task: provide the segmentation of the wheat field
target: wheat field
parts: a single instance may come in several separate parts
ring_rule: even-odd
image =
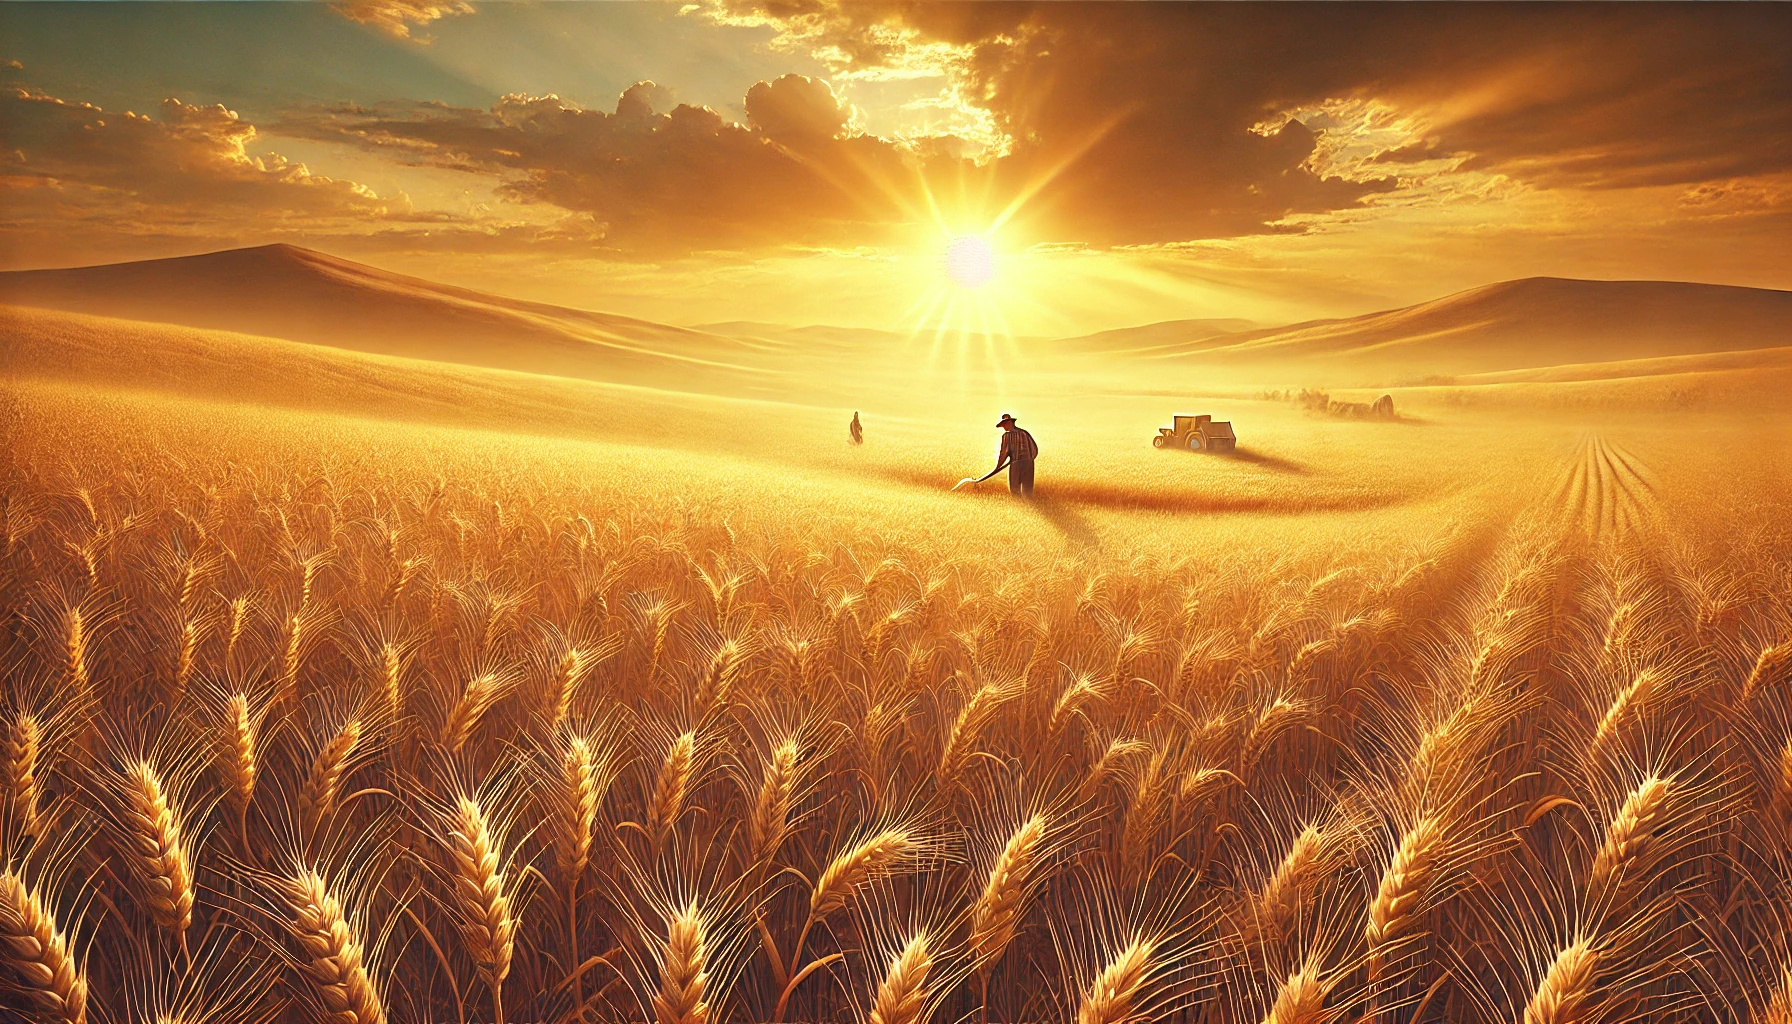
[[[1238,527],[1231,546],[1123,544],[1171,529],[1122,500],[1097,545],[1073,546],[987,495],[924,498],[972,510],[945,521],[896,486],[852,481],[790,513],[792,482],[674,484],[648,470],[670,456],[541,446],[533,460],[429,427],[355,427],[335,419],[49,391],[9,395],[10,465],[3,486],[0,941],[7,1019],[61,1022],[860,1022],[1604,1022],[1792,1021],[1792,532],[1783,482],[1753,471],[1746,446],[1702,461],[1665,447],[1650,460],[1597,434],[1547,464],[1499,463],[1493,441],[1471,450],[1515,499],[1393,509],[1349,501],[1324,525],[1296,507]],[[952,461],[928,456],[921,467],[951,480]]]

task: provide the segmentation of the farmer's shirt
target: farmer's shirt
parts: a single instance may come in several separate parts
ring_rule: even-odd
[[[1004,433],[998,455],[998,464],[1005,458],[1017,464],[1029,465],[1037,458],[1038,446],[1029,432],[1017,426],[1014,430]]]

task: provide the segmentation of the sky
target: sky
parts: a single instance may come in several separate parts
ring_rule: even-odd
[[[705,1],[686,3],[468,3],[455,0],[304,2],[9,2],[0,4],[0,267],[76,266],[286,241],[410,274],[500,293],[681,324],[738,321],[1061,336],[1176,318],[1239,317],[1267,324],[1371,312],[1522,276],[1681,280],[1792,289],[1792,4],[1387,5]]]

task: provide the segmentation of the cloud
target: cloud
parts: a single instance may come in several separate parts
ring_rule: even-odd
[[[374,230],[382,226],[425,226],[436,217],[414,212],[406,196],[382,196],[356,182],[314,174],[305,166],[270,153],[258,155],[249,151],[259,134],[256,127],[222,106],[200,106],[166,98],[152,116],[60,99],[32,89],[0,88],[0,231],[8,264],[83,257],[89,251],[130,245],[130,240],[259,239],[283,232]]]
[[[1052,187],[1064,199],[1062,227],[1082,239],[1129,242],[1225,236],[1298,215],[1345,209],[1378,192],[1416,186],[1443,170],[1504,178],[1537,188],[1623,189],[1720,181],[1792,170],[1792,6],[1575,5],[1349,6],[1195,4],[947,4],[802,0],[710,0],[699,12],[717,22],[771,26],[775,46],[809,52],[842,80],[925,72],[947,77],[954,94],[979,107],[1034,176],[1088,146]],[[1373,123],[1316,117],[1348,109],[1379,112]],[[1311,138],[1314,154],[1289,165]],[[1111,121],[1113,126],[1093,145],[1085,141]],[[1432,189],[1434,198],[1473,189]]]
[[[412,38],[411,26],[428,24],[444,17],[473,13],[473,7],[464,0],[336,0],[331,4],[335,10],[351,20],[368,25],[395,38]]]
[[[1202,147],[1186,147],[1168,125],[1151,123],[1152,110],[1097,92],[1055,99],[1080,130],[1016,143],[1007,155],[977,160],[974,147],[953,136],[925,135],[896,141],[856,130],[853,108],[826,81],[794,74],[755,84],[744,97],[748,124],[732,123],[710,108],[681,105],[660,114],[643,97],[659,87],[642,82],[624,93],[613,113],[584,108],[555,96],[509,95],[487,110],[428,104],[333,108],[295,113],[276,126],[283,135],[356,144],[403,161],[501,176],[507,197],[590,213],[605,225],[607,242],[625,250],[677,250],[792,245],[847,247],[882,243],[915,231],[978,230],[997,217],[1013,196],[1041,192],[1027,241],[1122,243],[1288,230],[1277,222],[1296,212],[1337,209],[1394,186],[1394,178],[1321,176],[1305,166],[1315,148],[1316,133],[1294,119],[1269,132],[1252,133],[1248,121],[1233,125]]]
[[[660,87],[642,82],[625,91],[613,112],[585,108],[555,96],[507,95],[488,110],[428,104],[335,108],[297,112],[276,125],[281,134],[323,141],[352,143],[400,161],[499,176],[503,195],[516,201],[551,204],[595,217],[612,246],[646,251],[791,245],[851,245],[877,243],[926,215],[916,186],[931,164],[956,160],[850,130],[851,113],[822,81],[792,75],[755,85],[746,98],[750,124],[734,123],[708,107],[679,104],[663,114],[653,110]]]
[[[745,107],[753,126],[770,139],[800,141],[832,138],[844,132],[852,118],[852,109],[839,101],[828,82],[790,73],[772,82],[759,81],[746,94]]]
[[[90,194],[155,206],[165,216],[185,216],[199,209],[247,208],[266,212],[363,217],[375,217],[408,210],[405,199],[384,199],[360,184],[312,174],[307,167],[272,154],[252,155],[247,147],[258,137],[257,128],[221,105],[198,106],[172,98],[161,101],[155,117],[129,111],[112,113],[92,104],[65,100],[28,88],[0,89],[0,145],[5,151],[4,171],[16,189],[85,190]]]

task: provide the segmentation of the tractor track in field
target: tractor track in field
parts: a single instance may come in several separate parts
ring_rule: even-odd
[[[1578,530],[1594,538],[1621,537],[1637,531],[1654,515],[1658,482],[1653,472],[1640,459],[1595,431],[1584,436],[1575,455],[1570,457],[1552,493],[1550,503],[1557,511],[1563,528]]]

